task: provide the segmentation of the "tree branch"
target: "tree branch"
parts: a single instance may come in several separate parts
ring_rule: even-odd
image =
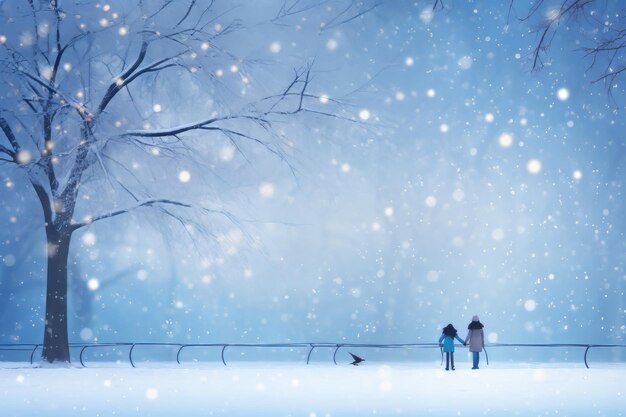
[[[182,202],[174,200],[160,198],[162,199],[151,199],[141,202],[134,206],[114,211],[89,218],[85,222],[72,224],[72,231],[76,230],[99,221],[128,213],[142,207],[151,207],[157,205],[170,205],[187,208],[195,208],[192,204]],[[218,214],[224,215],[231,220],[236,219],[233,215],[227,212],[220,210],[216,210],[205,208],[201,208],[201,210],[207,213]]]
[[[37,77],[29,73],[22,68],[15,69],[26,77],[33,81],[41,86],[50,93],[56,95],[61,98],[73,108],[77,111],[80,117],[84,119],[86,111],[85,107],[71,98],[66,96],[53,85],[44,81]],[[30,87],[35,93],[39,98],[41,100],[45,100],[44,99],[32,84],[28,83]],[[87,114],[89,116],[88,111]]]
[[[327,24],[323,27],[322,31],[337,27],[345,24],[350,22],[367,13],[375,9],[380,6],[384,2],[378,1],[370,6],[362,10],[358,11],[353,15],[335,23],[335,21],[339,19],[345,13],[352,8],[354,2],[351,3],[347,9],[342,12],[333,19]],[[359,2],[359,6],[363,4]],[[435,2],[434,9],[436,6]],[[443,2],[442,5],[443,8]]]
[[[44,220],[47,225],[51,223],[53,218],[52,203],[50,197],[48,193],[42,185],[32,179],[29,179],[36,193],[42,207],[44,216]]]
[[[196,0],[192,0],[184,16],[176,23],[175,27],[177,27],[183,23],[187,18],[190,14],[196,2]],[[207,6],[210,8],[211,6],[212,5]],[[211,4],[213,3],[212,1]]]
[[[220,121],[245,118],[248,119],[255,119],[250,116],[236,116],[215,117],[200,121],[168,128],[164,129],[144,130],[134,130],[128,131],[119,136],[124,137],[135,136],[140,137],[157,137],[174,136],[178,134],[202,128]]]
[[[538,41],[533,50],[533,61],[532,70],[535,71],[543,67],[542,54],[548,51],[550,47],[557,30],[556,28],[561,20],[570,18],[583,10],[587,5],[591,4],[595,0],[563,0],[559,8],[554,10],[543,20],[535,31],[537,33],[541,33]],[[532,17],[538,13],[541,8],[545,3],[544,0],[538,0],[530,9],[526,16],[520,19],[522,21],[529,21]],[[513,0],[510,1],[509,8],[509,15],[513,4]]]
[[[290,5],[287,4],[287,0],[285,0],[276,15],[270,22],[275,22],[288,17],[303,13],[307,11],[311,10],[328,2],[328,0],[322,2],[318,4],[315,3],[311,4],[302,6],[298,8],[302,0],[296,0]]]
[[[116,85],[120,89],[128,85],[138,77],[146,73],[157,71],[167,68],[175,66],[177,64],[171,64],[159,66],[167,62],[175,59],[184,54],[180,53],[173,56],[159,60],[153,63],[143,67],[133,74],[126,78],[120,78],[116,81]]]
[[[115,78],[107,90],[100,103],[98,107],[97,114],[99,114],[103,112],[109,103],[121,89],[124,84],[124,80],[130,76],[141,64],[145,58],[147,51],[149,43],[143,39],[140,51],[138,56],[134,63],[125,71],[122,74]]]
[[[15,158],[16,154],[21,150],[21,147],[11,128],[6,119],[0,116],[0,127],[9,141],[12,147],[13,147],[13,151],[3,147],[6,151],[5,152],[9,155]]]

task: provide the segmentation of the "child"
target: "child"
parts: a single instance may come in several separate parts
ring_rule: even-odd
[[[457,331],[452,324],[448,324],[447,326],[443,328],[443,332],[439,340],[439,345],[441,346],[443,340],[443,349],[446,354],[446,371],[448,371],[450,363],[453,371],[455,370],[454,363],[454,353],[455,349],[454,344],[454,339],[457,339],[460,343],[464,344],[464,341],[458,336]]]
[[[484,344],[484,337],[483,324],[479,321],[479,317],[476,315],[474,315],[471,322],[468,326],[468,333],[465,340],[466,345],[469,341],[470,346],[469,350],[473,353],[473,365],[472,369],[478,369],[479,361],[479,353],[483,350]]]

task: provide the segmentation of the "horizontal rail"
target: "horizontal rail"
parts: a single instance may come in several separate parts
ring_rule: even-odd
[[[216,347],[221,349],[221,362],[227,366],[225,355],[226,349],[230,347],[249,348],[289,348],[294,349],[309,348],[305,363],[308,365],[313,351],[318,348],[333,348],[333,363],[337,364],[336,355],[341,348],[403,349],[431,349],[440,347],[440,343],[409,343],[387,344],[350,343],[314,342],[272,343],[190,343],[148,342],[112,342],[110,343],[69,343],[69,349],[80,349],[79,360],[82,366],[86,367],[83,359],[84,353],[87,349],[110,348],[129,348],[128,358],[132,368],[136,367],[133,357],[133,353],[136,347],[176,347],[176,362],[180,365],[180,356],[183,350],[189,348]],[[557,348],[568,347],[585,349],[583,358],[585,366],[589,368],[588,359],[588,351],[593,348],[626,348],[626,344],[598,344],[564,343],[541,344],[535,343],[512,344],[508,343],[492,343],[484,346],[491,348],[504,348],[515,347],[528,348],[532,347],[547,348]],[[30,351],[30,364],[32,365],[36,351],[44,346],[40,344],[0,344],[0,351]]]

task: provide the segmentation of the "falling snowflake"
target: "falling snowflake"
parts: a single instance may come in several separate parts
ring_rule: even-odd
[[[220,148],[219,153],[219,155],[220,159],[226,162],[230,161],[234,158],[235,152],[235,147],[227,145]]]
[[[464,199],[465,195],[464,191],[460,189],[455,189],[452,195],[453,199],[456,201],[461,201]]]
[[[189,182],[191,178],[191,176],[190,172],[186,170],[183,170],[179,172],[178,178],[180,182],[185,183]]]
[[[84,327],[86,328],[82,328],[79,333],[80,338],[84,341],[89,341],[94,337],[93,332],[90,328]]]
[[[469,56],[462,56],[457,62],[458,66],[463,70],[467,70],[471,68],[473,64],[473,59]]]
[[[146,391],[145,395],[148,400],[156,400],[158,397],[158,390],[155,388],[148,388]]]
[[[439,279],[439,272],[435,270],[429,270],[427,273],[426,277],[429,282],[437,282]]]
[[[429,207],[435,207],[437,204],[437,200],[433,195],[429,196],[425,199],[425,204]]]
[[[35,39],[35,38],[32,33],[28,32],[24,32],[20,37],[20,46],[26,47],[30,46],[34,43]]]
[[[332,38],[327,41],[326,46],[328,50],[333,51],[337,49],[338,45],[338,41]]]
[[[432,21],[434,17],[434,13],[432,9],[432,7],[425,7],[421,12],[419,16],[420,19],[423,23],[428,24]]]
[[[537,159],[532,159],[528,161],[527,166],[527,170],[532,174],[537,174],[541,171],[542,167],[542,166],[541,162]]]
[[[565,101],[569,99],[570,95],[570,93],[568,89],[566,88],[560,88],[557,92],[557,98],[562,101]]]
[[[503,133],[499,136],[498,141],[499,145],[503,148],[508,148],[512,146],[513,142],[513,136],[509,133],[504,132],[506,133]]]
[[[21,150],[17,153],[16,158],[17,162],[22,165],[27,164],[32,161],[32,154],[27,150]]]
[[[272,42],[269,47],[270,52],[276,54],[280,53],[282,48],[281,44],[279,42],[275,41],[276,42]]]
[[[504,237],[504,232],[501,228],[497,228],[493,230],[491,235],[493,240],[498,241],[502,240]]]
[[[96,278],[90,278],[87,282],[87,286],[89,290],[94,291],[98,289],[100,285],[100,283],[98,279]]]
[[[16,261],[16,259],[14,255],[10,254],[3,256],[3,261],[6,266],[11,267],[15,265]]]
[[[259,187],[259,192],[261,196],[265,198],[269,198],[273,196],[275,191],[274,186],[273,184],[267,182],[263,182]]]
[[[525,310],[531,312],[535,310],[537,306],[536,301],[532,299],[529,299],[525,301],[524,306]]]
[[[92,232],[85,232],[82,237],[82,241],[84,245],[91,246],[95,245],[96,241],[96,235]]]

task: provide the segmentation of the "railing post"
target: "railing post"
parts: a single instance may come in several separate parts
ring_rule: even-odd
[[[225,359],[225,355],[224,357],[226,347],[229,345],[225,344],[222,349],[221,356],[222,361],[225,366],[227,366]]]
[[[177,354],[176,359],[178,364],[180,365],[180,362],[179,357],[181,352],[184,347],[186,347],[186,345],[181,345],[177,352]]]
[[[80,352],[79,357],[80,362],[83,367],[86,367],[83,361],[83,353],[89,345],[85,345],[84,344]]]
[[[136,367],[132,359],[132,353],[134,349],[135,345],[135,343],[133,343],[130,349],[129,354],[129,360],[133,368],[137,368]]]
[[[587,354],[589,350],[592,346],[591,345],[587,345],[584,355],[584,362],[586,366],[587,369],[589,369],[589,366],[587,360]]]
[[[33,358],[36,351],[40,345],[38,344],[36,344],[32,352],[31,351],[30,359],[30,363],[32,366],[33,362]]]
[[[311,355],[313,351],[316,346],[312,343],[310,345],[311,347],[308,354],[306,364],[309,365]]]
[[[333,361],[336,366],[337,364],[336,359],[336,355],[338,351],[342,345],[337,343],[336,348],[333,355]]]

